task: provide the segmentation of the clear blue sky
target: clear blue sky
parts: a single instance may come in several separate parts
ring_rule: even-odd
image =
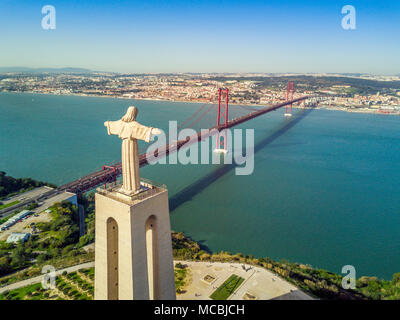
[[[287,0],[241,1],[154,1],[50,0],[1,0],[0,5],[0,66],[55,67],[80,67],[98,70],[125,72],[362,72],[382,74],[400,74],[400,1],[376,0],[348,0],[291,1]],[[357,29],[349,31],[341,28],[341,8],[349,3],[357,9]],[[41,25],[41,7],[49,3],[56,8],[56,30],[42,30]]]

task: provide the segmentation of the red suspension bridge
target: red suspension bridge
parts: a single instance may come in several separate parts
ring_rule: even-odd
[[[228,129],[270,112],[271,112],[286,106],[285,115],[292,114],[292,108],[293,104],[302,102],[308,99],[316,99],[309,96],[304,96],[293,100],[294,88],[294,84],[289,82],[285,102],[260,109],[249,109],[253,111],[243,116],[228,120],[228,114],[229,92],[227,88],[219,89],[218,94],[218,101],[217,122],[216,126],[209,128],[211,134],[217,134],[217,140],[216,151],[223,151],[227,149],[227,140],[223,129]],[[104,165],[101,170],[89,174],[76,180],[61,186],[54,192],[67,191],[75,193],[84,193],[99,185],[115,182],[118,176],[121,175],[122,167],[121,162],[110,165]],[[159,148],[154,151],[154,156],[159,157],[165,157],[172,153],[177,151],[182,148],[187,147],[190,143],[199,141],[205,137],[199,131],[194,135],[185,139],[176,141]],[[178,129],[185,127],[192,126],[205,116],[214,106],[207,103],[199,107],[197,111],[178,126]],[[139,155],[139,163],[140,167],[144,166],[148,164],[146,153]]]

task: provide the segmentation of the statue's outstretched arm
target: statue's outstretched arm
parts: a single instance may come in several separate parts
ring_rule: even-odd
[[[160,129],[156,128],[152,128],[151,133],[153,135],[158,135],[162,133],[162,131]]]
[[[108,136],[109,135],[111,135],[110,127],[109,122],[110,124],[110,121],[106,121],[105,120],[104,125],[107,129]]]
[[[153,141],[154,140],[154,136],[159,135],[163,133],[163,131],[157,128],[152,128],[151,130],[150,137],[150,141]]]

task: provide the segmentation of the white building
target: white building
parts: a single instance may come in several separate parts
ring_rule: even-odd
[[[8,228],[16,223],[17,223],[17,221],[25,217],[30,214],[31,214],[31,211],[27,210],[23,210],[17,214],[11,217],[11,218],[1,225],[0,226],[0,230],[2,231]]]
[[[12,232],[8,238],[7,238],[6,242],[9,243],[17,243],[19,241],[23,242],[27,241],[30,237],[31,234],[29,233],[20,233]]]

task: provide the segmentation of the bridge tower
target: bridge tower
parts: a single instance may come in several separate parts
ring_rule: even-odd
[[[287,101],[292,100],[293,100],[294,92],[294,82],[288,81],[287,91],[286,98]],[[293,104],[291,104],[285,106],[285,112],[284,116],[287,117],[291,117],[292,115],[292,108]]]
[[[216,148],[213,152],[227,153],[227,136],[226,127],[228,123],[228,110],[229,96],[229,92],[228,88],[219,88],[218,95],[218,105],[217,124],[219,132],[216,136]]]

